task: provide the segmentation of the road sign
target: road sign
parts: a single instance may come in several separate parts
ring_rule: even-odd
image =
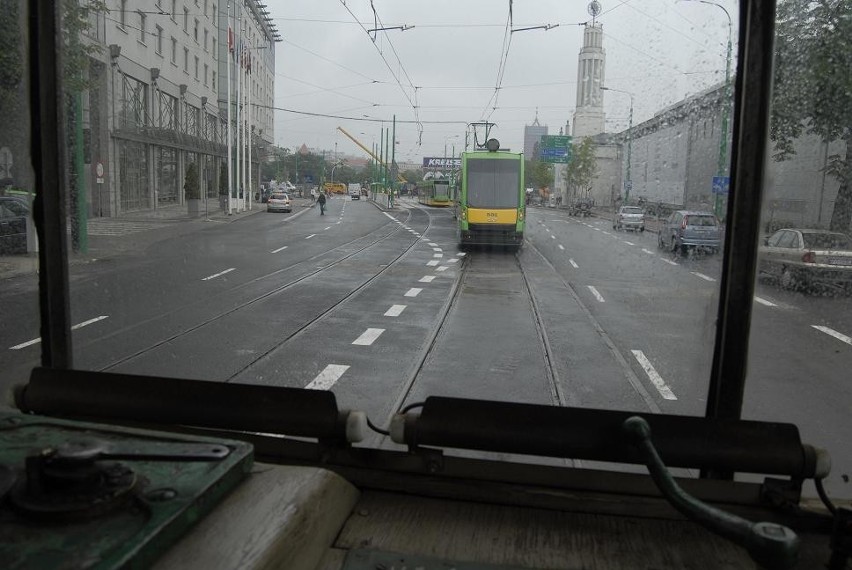
[[[571,142],[571,136],[561,135],[542,135],[541,140],[540,147],[557,148],[566,148],[570,146]]]
[[[570,148],[542,147],[539,150],[539,161],[547,163],[559,163],[566,164],[570,161],[571,155]]]
[[[714,176],[712,180],[712,193],[720,195],[728,195],[729,189],[730,177],[718,176]]]
[[[631,192],[633,188],[632,187],[632,181],[624,181],[624,188],[627,193]]]

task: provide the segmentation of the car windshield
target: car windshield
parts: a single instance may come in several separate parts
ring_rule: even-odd
[[[735,352],[747,356],[741,418],[796,423],[807,442],[830,450],[835,465],[825,487],[834,495],[852,497],[852,442],[848,436],[852,387],[852,294],[840,264],[819,282],[797,273],[775,248],[761,248],[755,275],[725,272],[732,257],[748,258],[776,231],[790,227],[836,232],[804,235],[807,247],[849,249],[850,224],[851,3],[777,0],[772,101],[763,128],[770,135],[765,176],[753,180],[731,163],[750,150],[735,137],[759,109],[744,108],[740,56],[740,3],[733,0],[556,2],[227,1],[141,2],[76,0],[52,3],[61,13],[57,134],[63,172],[38,187],[35,166],[43,159],[29,122],[46,120],[30,106],[30,78],[28,54],[41,44],[28,36],[30,2],[4,2],[0,56],[0,195],[30,203],[41,194],[57,241],[46,244],[31,219],[4,221],[0,237],[0,389],[22,382],[55,345],[41,340],[38,257],[62,251],[67,256],[69,365],[81,370],[332,391],[340,407],[364,412],[373,425],[364,446],[392,447],[387,431],[395,412],[436,396],[696,417],[718,412],[720,362]],[[737,290],[750,292],[740,346],[723,351],[721,321],[735,311],[725,304]],[[751,210],[733,215],[734,193],[755,197]],[[282,188],[270,198],[291,203],[269,205],[260,188]],[[350,184],[365,188],[362,200],[346,194]],[[628,467],[601,462],[592,468],[624,470]],[[489,454],[488,458],[513,462],[514,454]],[[644,218],[618,219],[619,211]]]
[[[843,234],[835,233],[810,233],[802,232],[805,248],[810,249],[837,250],[852,250],[852,244],[849,237]]]

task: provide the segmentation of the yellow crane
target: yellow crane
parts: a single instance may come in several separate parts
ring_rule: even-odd
[[[337,129],[351,140],[371,157],[379,163],[386,167],[390,170],[390,166],[386,163],[378,156],[376,155],[356,138],[344,129],[338,125]],[[408,182],[401,174],[397,173],[397,177],[399,182],[404,183]]]

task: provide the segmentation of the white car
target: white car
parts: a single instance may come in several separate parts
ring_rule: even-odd
[[[619,208],[612,225],[614,230],[629,229],[637,231],[645,231],[644,211],[640,208],[635,206],[623,206]]]
[[[273,212],[280,211],[287,212],[291,212],[292,210],[290,199],[288,194],[280,192],[274,192],[269,198],[267,202],[267,212]]]

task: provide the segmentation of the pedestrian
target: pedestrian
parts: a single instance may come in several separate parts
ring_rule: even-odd
[[[317,196],[317,192],[315,188],[311,188],[310,193],[312,202],[316,202]]]
[[[325,193],[321,191],[317,199],[318,204],[319,202],[321,215],[324,215],[325,206],[326,202],[326,198]]]

